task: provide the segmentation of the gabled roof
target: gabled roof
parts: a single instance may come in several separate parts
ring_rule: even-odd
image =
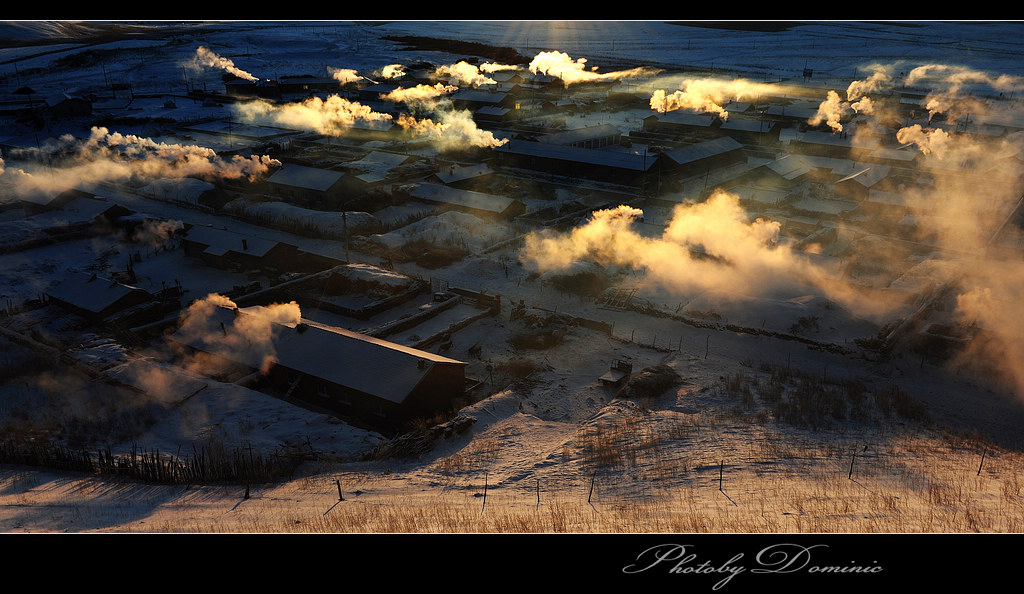
[[[614,150],[590,149],[528,141],[511,141],[493,149],[494,151],[545,158],[638,171],[644,171],[649,169],[653,166],[657,159],[655,155],[646,155]]]
[[[517,201],[513,198],[454,188],[438,184],[426,183],[419,183],[409,193],[411,197],[422,200],[496,213],[501,213],[505,211]]]
[[[203,253],[220,256],[231,252],[259,257],[267,255],[272,249],[281,244],[281,242],[250,235],[246,235],[222,229],[197,225],[188,229],[184,236],[188,241],[207,246]]]
[[[99,314],[130,295],[146,293],[143,289],[121,283],[111,279],[99,277],[95,274],[81,273],[74,274],[50,287],[46,294],[50,297],[71,305],[82,310],[95,314]]]
[[[666,152],[665,156],[677,163],[683,164],[698,161],[710,157],[730,152],[734,150],[741,149],[743,145],[731,137],[723,137],[712,140],[698,143],[686,146],[681,148]]]
[[[486,164],[482,163],[465,166],[457,166],[453,165],[447,168],[442,168],[435,174],[440,181],[446,184],[454,183],[494,173],[494,170]]]
[[[717,116],[708,114],[698,114],[687,112],[673,111],[662,114],[657,113],[649,116],[646,119],[652,118],[658,122],[663,123],[701,127],[709,127],[715,124],[719,119]]]
[[[460,89],[452,94],[450,97],[453,101],[467,101],[481,103],[498,104],[507,97],[507,93],[473,89]]]
[[[813,170],[814,166],[799,155],[791,154],[787,154],[765,165],[765,167],[786,179],[795,179]]]
[[[172,340],[204,352],[218,355],[230,360],[245,364],[254,369],[263,369],[268,355],[277,365],[326,381],[397,403],[403,402],[430,370],[439,365],[466,366],[464,362],[381,339],[303,319],[298,324],[293,322],[268,322],[264,327],[249,323],[237,324],[236,319],[248,316],[251,323],[264,307],[236,308],[217,306],[208,319],[201,321],[198,335],[180,329],[171,335]],[[269,329],[269,342],[262,342],[257,334],[259,329]],[[261,345],[261,348],[231,348],[232,344]],[[251,329],[252,335],[246,333],[247,328]]]
[[[287,163],[267,178],[268,182],[300,188],[321,191],[327,191],[344,176],[343,172],[309,167]]]
[[[869,188],[888,176],[891,169],[888,165],[874,165],[862,169],[835,182],[837,184],[848,182],[854,182]]]
[[[536,139],[540,142],[567,145],[586,140],[611,136],[621,135],[621,131],[615,126],[611,124],[604,123],[544,135]]]
[[[724,121],[720,128],[723,130],[732,130],[750,132],[769,132],[775,128],[776,123],[770,120],[763,120],[755,118],[739,117],[731,117]]]

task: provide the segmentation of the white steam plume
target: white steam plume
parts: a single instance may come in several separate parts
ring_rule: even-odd
[[[236,104],[231,106],[238,118],[245,122],[278,125],[335,136],[344,134],[355,124],[384,128],[391,124],[393,119],[391,115],[373,111],[370,107],[332,94],[325,99],[318,97],[312,97],[300,102],[283,104],[278,104],[262,101],[254,101]]]
[[[637,209],[625,206],[595,212],[589,221],[565,234],[542,232],[527,235],[521,257],[524,263],[542,272],[567,270],[577,261],[588,260],[604,266],[623,266],[643,271],[646,277],[662,288],[681,294],[693,291],[711,291],[721,294],[761,295],[799,285],[810,285],[825,291],[831,299],[841,302],[862,315],[878,315],[888,311],[887,305],[861,300],[856,293],[838,282],[804,256],[778,243],[780,223],[759,218],[750,222],[736,195],[717,190],[706,202],[681,205],[675,209],[670,223],[662,235],[654,238],[642,235],[632,228],[634,219],[643,214]]]
[[[517,70],[519,67],[515,65],[510,65],[495,63],[484,63],[479,67],[481,72],[490,73],[512,70]]]
[[[443,148],[455,149],[469,147],[492,148],[505,144],[509,140],[496,138],[490,131],[481,130],[472,118],[472,114],[465,110],[443,110],[437,113],[438,122],[428,118],[419,119],[406,114],[401,114],[396,123],[406,129],[426,136],[439,144]]]
[[[141,183],[154,179],[195,177],[210,180],[220,178],[226,179],[255,178],[265,173],[280,162],[265,156],[221,158],[210,148],[198,146],[160,143],[148,138],[109,132],[106,128],[94,127],[87,139],[81,140],[67,135],[41,143],[39,148],[23,149],[12,153],[15,157],[29,159],[13,169],[9,163],[0,170],[0,184],[13,195],[59,192],[71,188],[80,183],[95,183],[107,181]],[[55,162],[50,166],[41,165],[45,161]]]
[[[840,132],[844,129],[840,121],[848,112],[850,108],[848,103],[841,100],[838,94],[834,91],[830,90],[827,94],[827,99],[819,105],[817,113],[807,121],[812,125],[818,125],[824,122],[835,132]]]
[[[236,67],[231,60],[220,56],[204,46],[200,46],[197,50],[190,65],[195,69],[210,68],[216,68],[225,71],[243,79],[255,82],[259,80],[257,77]]]
[[[565,86],[578,83],[619,80],[625,78],[648,76],[658,72],[658,70],[643,67],[620,71],[601,73],[596,72],[596,68],[590,70],[586,69],[586,58],[581,58],[574,60],[566,53],[555,51],[538,53],[529,65],[529,71],[535,74],[539,73],[553,76],[561,80]]]
[[[405,67],[400,64],[391,64],[383,67],[379,72],[379,76],[388,79],[399,78],[405,74]]]
[[[701,112],[714,113],[727,120],[728,115],[723,105],[732,100],[741,100],[755,98],[764,93],[772,91],[774,87],[766,84],[753,82],[742,79],[727,80],[713,79],[690,79],[680,82],[680,89],[668,94],[662,89],[654,91],[650,100],[650,107],[661,113],[682,109]]]
[[[481,69],[464,61],[461,61],[455,64],[441,66],[435,69],[434,75],[438,77],[444,77],[448,79],[450,84],[458,86],[470,86],[474,87],[496,83],[493,79],[481,73]]]
[[[399,103],[407,103],[433,105],[438,99],[442,98],[458,89],[458,87],[438,83],[434,85],[419,84],[413,87],[401,88],[395,90],[382,96],[382,99]]]
[[[278,303],[263,307],[246,309],[243,314],[234,317],[230,326],[221,327],[213,313],[220,307],[237,309],[237,305],[225,296],[213,293],[204,298],[196,301],[181,315],[181,322],[177,332],[180,342],[190,344],[203,343],[211,352],[229,355],[233,359],[248,361],[260,361],[260,372],[267,373],[276,359],[276,351],[274,345],[274,333],[282,324],[293,325],[301,322],[301,310],[296,302]]]
[[[365,79],[366,78],[360,75],[355,69],[335,68],[329,68],[328,69],[329,74],[336,80],[343,84],[354,82]]]

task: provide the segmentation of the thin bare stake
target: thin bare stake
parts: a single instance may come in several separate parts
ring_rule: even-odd
[[[856,458],[856,451],[854,451],[853,454],[848,475],[848,479],[852,479],[852,473],[854,466],[854,465]]]
[[[981,461],[979,464],[979,468],[976,475],[980,476],[985,457],[986,452],[984,449],[982,453]]]
[[[338,491],[339,499],[339,501],[344,501],[343,495],[342,494],[342,490],[340,484],[340,480],[336,479],[336,483]]]
[[[483,494],[483,499],[481,513],[483,513],[485,509],[487,493],[488,483],[487,481],[488,477],[487,473],[485,473],[485,482]]]
[[[592,476],[592,479],[588,496],[588,501],[587,499],[588,505],[591,501],[591,499],[593,492],[597,473],[596,470]]]

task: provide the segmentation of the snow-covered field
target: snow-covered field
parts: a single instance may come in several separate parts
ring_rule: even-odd
[[[263,393],[243,381],[215,379],[170,363],[161,345],[130,348],[96,335],[65,346],[67,355],[102,374],[27,374],[18,337],[64,336],[76,324],[35,309],[0,328],[0,364],[10,373],[0,407],[9,434],[26,419],[82,439],[99,397],[135,402],[143,392],[157,404],[144,431],[106,427],[100,446],[121,453],[140,448],[174,454],[209,442],[267,452],[284,446],[312,452],[292,479],[273,484],[165,486],[11,465],[0,466],[0,532],[432,532],[818,533],[1017,532],[1024,530],[1020,391],[1004,378],[954,369],[907,351],[882,359],[857,345],[917,308],[893,287],[872,292],[868,304],[822,281],[781,282],[790,265],[768,258],[732,268],[734,277],[710,283],[712,268],[696,262],[685,283],[655,274],[661,262],[680,267],[683,260],[626,258],[603,267],[612,287],[638,290],[634,300],[661,315],[625,309],[557,287],[557,271],[536,269],[541,255],[567,235],[551,233],[548,244],[507,242],[528,230],[451,212],[435,216],[393,205],[371,214],[390,225],[409,217],[420,220],[349,246],[336,239],[306,237],[210,213],[156,185],[132,194],[110,187],[118,178],[94,165],[86,172],[106,199],[157,219],[218,227],[290,243],[312,252],[379,266],[381,246],[396,248],[414,238],[468,249],[470,256],[438,269],[396,261],[395,272],[502,297],[503,311],[454,333],[448,354],[469,362],[467,375],[480,381],[462,414],[471,427],[403,457],[370,456],[385,437]],[[1005,95],[1022,92],[1012,82],[1024,75],[1024,23],[922,23],[810,22],[772,30],[691,26],[655,21],[396,21],[392,22],[228,22],[139,24],[168,32],[117,41],[30,45],[26,42],[59,34],[55,23],[0,23],[0,39],[25,39],[0,48],[0,94],[6,99],[26,85],[40,98],[63,92],[102,90],[105,81],[121,82],[141,97],[111,114],[140,116],[102,134],[135,135],[174,147],[204,138],[199,132],[170,131],[152,115],[189,123],[226,116],[227,108],[182,98],[183,87],[220,89],[223,70],[236,69],[263,78],[350,70],[376,77],[386,65],[456,63],[462,56],[404,46],[383,38],[410,35],[475,42],[514,49],[524,56],[563,51],[579,68],[696,70],[757,83],[799,79],[812,68],[811,88],[843,90],[885,65],[897,72],[935,64],[989,74],[965,82],[981,86],[998,76]],[[151,291],[180,282],[195,300],[251,281],[244,273],[210,273],[172,246],[131,244],[93,236],[0,255],[0,306],[33,298],[71,273],[117,270],[136,251],[138,285]],[[616,398],[619,388],[597,381],[616,359],[630,361],[634,373],[654,365],[672,369],[678,380],[657,395]],[[541,320],[564,322],[564,315],[611,324],[609,333],[570,323],[551,349],[515,348],[513,341]],[[780,390],[808,390],[824,402],[840,395],[849,413],[814,407],[784,411],[771,396]],[[0,142],[55,139],[66,133],[89,134],[64,122],[44,121],[39,129],[9,127]],[[54,222],[0,214],[0,238],[15,242]],[[572,120],[574,126],[608,122],[635,131],[644,113],[595,110]],[[580,186],[544,203],[603,205],[605,195]],[[360,331],[390,319],[348,320],[328,312],[302,312],[311,319]],[[657,241],[671,214],[650,212],[639,233]],[[1018,267],[1009,265],[990,284],[1019,287]],[[639,228],[613,219],[607,222],[622,241]],[[200,46],[222,58],[190,69]],[[0,163],[0,179],[14,177],[20,164],[8,157]],[[614,574],[631,561],[639,549],[613,556]],[[395,339],[411,343],[433,331],[426,325]],[[464,306],[441,314],[440,322],[473,314]],[[752,237],[738,234],[723,249],[747,246]],[[510,310],[522,301],[529,316],[514,320]],[[225,164],[240,169],[262,165],[249,159]],[[1019,354],[1008,345],[990,363]],[[657,80],[667,92],[684,77]],[[829,201],[820,208],[841,210],[847,202]],[[1019,313],[1001,322],[1019,329]],[[571,272],[595,270],[575,261]],[[923,265],[928,280],[942,274]],[[854,406],[851,394],[870,395]]]

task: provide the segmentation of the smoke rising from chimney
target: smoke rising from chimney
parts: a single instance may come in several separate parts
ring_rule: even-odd
[[[242,79],[254,82],[259,80],[257,77],[236,67],[230,59],[224,58],[218,55],[205,46],[200,46],[189,65],[195,70],[199,70],[205,68],[214,68],[222,70]]]
[[[258,361],[261,373],[266,374],[276,360],[276,351],[274,345],[274,336],[283,326],[293,326],[301,322],[301,310],[295,301],[239,310],[236,304],[225,296],[212,293],[190,305],[180,318],[181,322],[176,333],[179,341],[186,344],[203,344],[207,352],[225,355],[230,359],[244,361]],[[221,324],[214,314],[219,308],[225,308],[237,311],[229,324]]]
[[[69,189],[80,183],[95,183],[107,181],[141,183],[152,179],[193,177],[205,179],[254,179],[280,162],[266,156],[234,156],[229,159],[220,158],[213,149],[202,146],[160,143],[148,138],[112,132],[102,127],[93,127],[88,138],[78,139],[68,135],[46,141],[38,147],[12,151],[11,156],[19,160],[19,168],[13,168],[9,162],[0,168],[0,187],[6,188],[11,195],[20,196],[58,192]]]
[[[568,54],[557,51],[548,51],[538,53],[527,67],[531,73],[549,75],[560,79],[566,87],[573,84],[589,82],[616,81],[625,78],[649,76],[658,73],[657,69],[642,67],[627,70],[602,73],[596,72],[596,68],[586,70],[586,58],[580,58],[573,60]]]

